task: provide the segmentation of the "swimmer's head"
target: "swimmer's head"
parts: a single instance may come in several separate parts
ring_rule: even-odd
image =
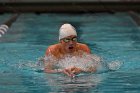
[[[71,24],[65,23],[67,24],[64,24],[60,27],[59,32],[59,40],[60,40],[66,37],[73,35],[73,36],[77,36],[77,34],[75,29]]]
[[[70,24],[65,24],[61,26],[59,32],[59,38],[60,44],[64,51],[68,53],[71,53],[75,51],[76,50],[77,38],[77,34],[75,28]]]

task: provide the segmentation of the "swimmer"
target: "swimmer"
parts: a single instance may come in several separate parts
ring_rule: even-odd
[[[86,44],[78,43],[77,38],[77,34],[75,29],[72,25],[67,23],[68,24],[64,24],[60,27],[59,32],[59,43],[57,44],[52,45],[48,47],[46,51],[45,56],[46,57],[50,56],[51,55],[55,60],[59,60],[63,59],[66,55],[73,56],[81,56],[83,53],[90,54],[91,52],[89,48]],[[45,69],[44,69],[46,73],[63,73],[67,75],[68,76],[73,77],[77,74],[78,74],[82,72],[95,72],[96,70],[96,68],[89,68],[89,70],[85,71],[80,68],[73,66],[74,67],[70,67],[63,69],[56,69],[52,66],[57,63],[53,62],[50,61],[52,60],[47,60],[47,63],[44,57],[43,63],[44,61],[45,67]]]
[[[19,15],[20,14],[16,14],[13,16],[1,25],[0,26],[0,36],[1,38],[3,34],[4,35],[8,30],[10,26],[11,28],[12,23],[15,22]]]

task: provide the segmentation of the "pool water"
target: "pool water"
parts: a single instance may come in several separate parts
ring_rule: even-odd
[[[140,91],[140,78],[139,80],[140,74],[140,28],[132,19],[127,13],[117,13],[113,14],[103,13],[98,13],[96,14],[42,14],[38,15],[32,14],[22,14],[18,19],[12,26],[8,32],[0,39],[0,93],[139,93]],[[41,68],[37,65],[38,59],[43,56],[47,47],[58,42],[58,32],[59,28],[62,24],[67,22],[70,23],[76,27],[79,36],[78,38],[79,42],[86,43],[90,48],[93,54],[100,56],[103,60],[103,64],[110,64],[114,62],[121,64],[117,69],[109,71],[106,68],[99,73],[91,74],[85,74],[87,75],[82,74],[73,79],[72,79],[60,74],[47,74],[40,70]],[[0,15],[1,23],[8,19],[12,14],[4,14]],[[109,65],[103,65],[106,66],[111,66]]]

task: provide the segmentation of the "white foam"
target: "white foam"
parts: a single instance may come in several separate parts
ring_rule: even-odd
[[[89,70],[90,67],[95,68],[96,68],[98,74],[98,72],[103,72],[107,70],[107,71],[112,70],[116,70],[120,69],[121,65],[122,67],[122,63],[121,61],[117,61],[107,62],[106,61],[101,59],[102,58],[96,55],[90,54],[84,54],[81,56],[73,56],[67,55],[62,59],[58,61],[59,60],[53,59],[53,56],[48,56],[44,58],[46,61],[47,62],[54,62],[55,66],[54,64],[54,68],[58,69],[62,69],[74,67],[80,68],[85,71]]]
[[[118,61],[113,61],[109,63],[108,62],[108,66],[109,70],[116,70],[120,69],[121,65],[122,67],[122,62]]]
[[[95,55],[89,55],[85,54],[87,55],[82,55],[81,57],[77,56],[70,56],[68,54],[65,58],[59,61],[58,60],[57,67],[62,68],[67,68],[74,67],[74,66],[83,69],[81,70],[86,70],[91,67],[93,67],[93,68],[98,66],[100,61],[100,57],[99,57]]]

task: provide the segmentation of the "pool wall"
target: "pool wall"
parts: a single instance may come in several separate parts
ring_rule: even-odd
[[[117,0],[113,1],[109,0],[102,1],[104,0],[76,0],[78,1],[72,0],[54,0],[40,0],[32,2],[30,1],[24,0],[26,1],[20,0],[21,1],[15,0],[1,0],[0,3],[0,13],[9,12],[40,12],[38,13],[46,12],[44,13],[52,12],[50,13],[55,12],[59,13],[64,12],[69,12],[67,13],[73,12],[77,13],[81,12],[85,13],[94,12],[107,12],[126,11],[133,11],[140,12],[140,1],[138,0],[129,1],[125,0],[120,0],[122,1]]]

